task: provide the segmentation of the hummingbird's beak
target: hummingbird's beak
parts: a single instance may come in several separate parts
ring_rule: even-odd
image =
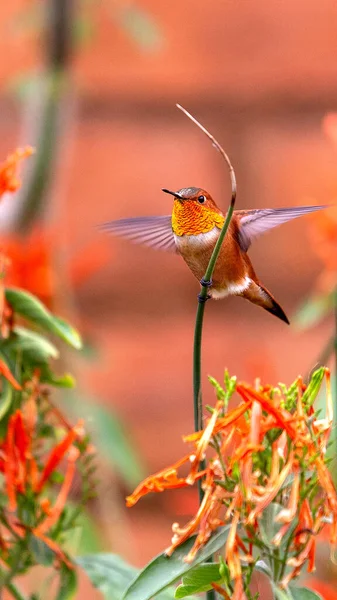
[[[169,194],[173,195],[175,197],[180,200],[183,200],[182,196],[179,193],[168,190],[169,189],[162,188],[162,191]]]

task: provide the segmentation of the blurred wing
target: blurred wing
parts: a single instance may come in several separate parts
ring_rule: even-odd
[[[266,231],[284,223],[288,221],[309,213],[326,208],[329,206],[322,205],[320,206],[307,206],[286,208],[254,210],[248,211],[235,211],[240,220],[240,227],[238,235],[240,247],[243,251],[247,251],[254,237],[259,235]]]
[[[171,215],[165,216],[143,217],[130,218],[108,222],[100,226],[100,229],[114,235],[122,237],[136,243],[142,244],[153,248],[170,252],[177,252],[176,246],[172,229]]]

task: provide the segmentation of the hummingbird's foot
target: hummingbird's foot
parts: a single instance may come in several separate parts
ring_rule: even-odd
[[[202,280],[201,278],[200,283],[202,287],[207,287],[207,288],[211,287],[213,283],[211,278],[210,280],[205,280],[202,276]]]
[[[209,294],[208,294],[205,296],[201,295],[203,294],[198,294],[198,302],[200,303],[204,303],[208,300],[211,299],[211,295]]]

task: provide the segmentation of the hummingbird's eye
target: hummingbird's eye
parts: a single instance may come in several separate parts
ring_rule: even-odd
[[[202,204],[206,201],[206,197],[204,195],[200,195],[197,199],[200,204]]]

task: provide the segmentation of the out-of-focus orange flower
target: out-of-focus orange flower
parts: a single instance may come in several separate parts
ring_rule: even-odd
[[[108,262],[111,253],[106,239],[102,238],[85,247],[79,254],[72,257],[67,265],[62,281],[57,266],[58,248],[60,244],[60,236],[57,229],[47,229],[40,226],[36,226],[25,238],[15,235],[1,236],[1,249],[8,258],[9,263],[6,269],[6,282],[8,286],[20,287],[32,293],[42,300],[47,306],[51,307],[59,289],[64,282],[69,282],[74,290],[79,287]]]
[[[317,592],[321,595],[324,600],[336,600],[336,583],[335,579],[330,581],[331,582],[322,581],[317,578],[310,578],[310,589]]]
[[[316,535],[323,528],[327,517],[332,521],[330,540],[335,545],[337,537],[337,494],[325,461],[325,455],[332,424],[332,402],[329,371],[325,369],[327,387],[327,408],[325,418],[316,418],[312,406],[302,394],[305,388],[300,377],[297,382],[297,395],[289,410],[281,389],[243,384],[237,384],[236,390],[244,402],[223,416],[224,406],[222,400],[218,402],[204,430],[184,437],[184,441],[192,444],[192,452],[170,467],[145,480],[127,500],[127,505],[132,506],[144,495],[150,492],[191,485],[202,475],[198,470],[207,452],[214,451],[202,473],[204,497],[196,514],[184,527],[174,522],[172,543],[165,553],[169,555],[193,534],[197,534],[194,544],[184,561],[192,562],[200,548],[204,546],[212,534],[220,525],[228,523],[230,527],[225,549],[225,556],[234,586],[234,599],[241,600],[245,598],[242,577],[242,563],[252,562],[252,542],[247,549],[238,532],[239,523],[247,539],[252,539],[252,531],[259,532],[259,520],[264,510],[276,499],[283,489],[287,489],[287,499],[282,510],[278,512],[275,522],[280,524],[280,529],[271,542],[277,548],[296,518],[298,523],[289,546],[290,555],[287,563],[291,570],[283,578],[282,584],[285,588],[291,579],[298,576],[302,566],[307,562],[309,572],[314,569]],[[325,502],[313,507],[307,497],[302,497],[303,485],[309,486],[310,479],[309,468],[317,475],[317,498],[324,494]],[[190,461],[190,470],[186,476],[178,476],[178,469]],[[269,434],[274,441],[269,441]]]
[[[30,156],[34,151],[32,147],[29,146],[23,149],[17,149],[15,152],[8,156],[4,163],[0,164],[0,197],[7,192],[14,192],[20,187],[21,183],[17,176],[18,164],[22,159]]]
[[[312,247],[323,263],[324,269],[317,279],[316,286],[317,292],[322,293],[329,293],[333,291],[336,286],[337,278],[337,206],[331,205],[328,210],[319,212],[311,222],[311,227],[309,231]],[[328,113],[324,118],[322,124],[322,130],[337,148],[337,113]]]

